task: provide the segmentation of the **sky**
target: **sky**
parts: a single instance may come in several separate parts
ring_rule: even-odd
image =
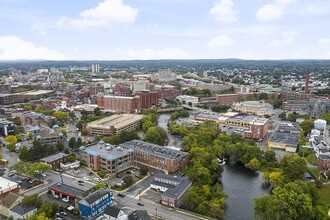
[[[228,58],[251,59],[330,59],[330,0],[324,0],[55,0],[0,0],[0,60],[33,59],[58,60],[129,60],[136,59],[140,60],[159,59],[219,59]]]

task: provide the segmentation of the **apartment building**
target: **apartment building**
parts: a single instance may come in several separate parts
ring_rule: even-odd
[[[263,101],[243,101],[241,102],[236,102],[232,104],[232,109],[236,111],[258,115],[258,116],[273,115],[274,113],[272,105]]]
[[[0,135],[3,136],[13,135],[14,134],[14,130],[15,126],[14,122],[4,119],[0,119]]]
[[[142,109],[149,108],[153,106],[157,106],[158,104],[158,92],[156,91],[145,90],[143,91],[134,92],[136,93],[134,94],[140,97],[140,106]]]

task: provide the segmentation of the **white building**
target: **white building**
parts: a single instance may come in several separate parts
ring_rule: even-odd
[[[92,64],[91,69],[92,67],[92,73],[99,73],[100,72],[99,69],[99,64]]]
[[[318,119],[314,121],[314,127],[319,130],[325,130],[326,128],[327,122],[326,120]]]
[[[246,113],[254,114],[260,116],[268,115],[272,115],[274,114],[273,107],[272,105],[263,101],[245,101],[241,102],[237,102],[233,103],[232,108],[233,110]]]
[[[192,104],[193,106],[197,104],[198,104],[199,100],[198,97],[185,95],[179,95],[181,96],[177,96],[176,99],[184,103],[185,104],[193,103]]]

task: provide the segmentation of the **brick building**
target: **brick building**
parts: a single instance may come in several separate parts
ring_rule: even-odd
[[[157,106],[158,104],[158,92],[156,91],[145,90],[143,91],[139,91],[134,94],[140,97],[139,102],[140,100],[140,106],[142,109],[149,108],[153,106]]]
[[[280,97],[281,99],[290,100],[309,100],[311,98],[315,98],[316,96],[315,94],[303,93],[288,91],[290,92],[286,91],[284,91],[280,93]]]
[[[128,113],[133,112],[137,112],[141,110],[140,100],[139,96],[128,97],[124,96],[104,96],[102,97],[98,97],[97,100],[97,104],[101,109],[119,112],[126,112]]]
[[[4,105],[16,103],[17,102],[17,98],[16,94],[0,94],[0,105]]]
[[[330,168],[330,152],[328,151],[327,153],[329,154],[319,154],[317,158],[317,168],[319,172],[327,172]]]
[[[4,178],[0,177],[0,201],[11,192],[14,193],[19,193],[19,184],[15,182],[8,180]]]
[[[282,103],[282,109],[285,110],[305,110],[309,109],[309,105],[308,101],[304,100],[288,100],[283,102]]]
[[[167,148],[157,145],[137,140],[131,140],[133,141],[126,142],[120,145],[125,149],[132,150],[134,155],[134,160],[139,163],[148,165],[167,172],[172,173],[184,168],[188,165],[189,160],[187,152],[184,152]]]
[[[34,141],[43,144],[49,144],[53,145],[60,144],[64,144],[65,138],[58,125],[54,125],[51,129],[47,128],[40,128],[39,126],[35,126],[33,129]]]
[[[39,160],[43,163],[45,163],[51,166],[53,170],[59,169],[61,163],[65,163],[69,161],[69,155],[61,152],[41,159]]]
[[[239,100],[241,96],[240,94],[220,94],[222,95],[218,95],[216,96],[216,100],[218,104],[219,105],[231,105],[235,102],[239,101]]]
[[[96,85],[90,86],[89,85],[88,90],[89,96],[94,96],[98,94],[99,93],[103,93],[104,91],[104,86],[99,84]]]

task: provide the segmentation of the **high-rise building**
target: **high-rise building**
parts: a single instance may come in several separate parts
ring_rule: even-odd
[[[91,69],[92,67],[92,73],[99,73],[100,72],[99,69],[99,64],[92,64]]]

